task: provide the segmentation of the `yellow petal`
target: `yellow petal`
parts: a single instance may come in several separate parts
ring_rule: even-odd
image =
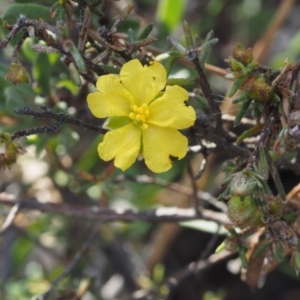
[[[166,70],[160,63],[156,62],[150,62],[150,66],[143,66],[136,58],[126,63],[122,68],[120,73],[120,77],[124,86],[133,97],[137,106],[141,106],[143,103],[147,104],[154,99],[157,94],[165,87],[166,81]]]
[[[128,116],[130,112],[133,103],[133,99],[131,96],[121,83],[119,76],[114,75],[110,74],[99,77],[97,84],[97,88],[100,92],[95,92],[88,95],[87,99],[88,105],[93,115],[99,118],[104,118],[112,116]]]
[[[167,86],[163,96],[157,99],[150,104],[149,109],[150,113],[146,123],[150,123],[161,127],[165,127],[178,129],[182,129],[187,128],[193,125],[196,119],[195,110],[191,106],[187,107],[184,102],[188,99],[188,92],[184,89],[178,86]]]
[[[115,158],[114,163],[115,166],[123,170],[123,171],[129,168],[135,161],[139,153],[141,140],[141,129],[137,126],[132,123],[115,130],[113,130],[105,134],[104,139],[98,146],[98,154],[103,160],[108,161]]]
[[[149,125],[148,129],[142,131],[143,147],[143,154],[147,167],[154,172],[158,173],[167,171],[172,167],[172,163],[170,159],[170,155],[171,155],[180,159],[186,155],[188,147],[188,141],[186,137],[182,135],[179,131],[175,129],[165,128],[158,127],[154,125]]]

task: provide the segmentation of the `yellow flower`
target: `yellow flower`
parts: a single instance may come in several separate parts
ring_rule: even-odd
[[[188,139],[177,130],[193,126],[196,117],[194,109],[185,105],[188,95],[186,90],[178,86],[166,86],[166,70],[159,62],[151,62],[149,66],[142,66],[138,60],[134,59],[124,64],[119,76],[111,74],[99,77],[97,84],[98,92],[90,93],[87,99],[88,105],[93,115],[99,118],[110,117],[119,120],[120,127],[106,133],[103,140],[98,147],[99,156],[106,161],[114,159],[114,165],[124,171],[132,165],[140,154],[144,157],[147,167],[154,172],[163,172],[168,170],[173,166],[169,156],[177,157],[181,159],[186,155],[188,144]]]

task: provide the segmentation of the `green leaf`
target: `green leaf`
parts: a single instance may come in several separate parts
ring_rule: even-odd
[[[234,96],[234,95],[240,87],[243,82],[246,79],[244,78],[239,78],[237,79],[236,79],[228,92],[228,97],[230,97]]]
[[[267,149],[263,149],[265,148],[261,146],[259,148],[259,168],[261,172],[261,174],[267,181],[269,174],[269,164],[267,155],[266,151],[268,151]]]
[[[30,3],[28,4],[18,4],[10,5],[7,9],[3,14],[2,19],[7,22],[12,24],[16,22],[20,15],[24,15],[26,18],[31,19],[37,19],[35,20],[41,19],[45,21],[46,22],[53,22],[53,20],[50,16],[49,11],[49,7],[44,6],[37,4]]]
[[[248,130],[245,131],[240,135],[236,141],[237,146],[238,145],[246,138],[258,132],[263,128],[264,124],[259,124],[253,127]]]
[[[43,5],[51,6],[53,4],[54,0],[44,0],[42,1]],[[19,3],[31,3],[34,1],[30,0],[14,0],[14,2]]]
[[[33,51],[31,48],[33,45],[34,44],[33,39],[29,38],[26,38],[22,45],[21,49],[22,49],[21,53],[25,56],[25,59],[30,61],[32,64],[35,60],[37,55],[37,52]]]
[[[248,98],[248,97],[247,93],[243,93],[239,95],[235,98],[234,99],[232,102],[234,104],[240,103],[241,102]]]
[[[134,43],[135,41],[135,33],[133,29],[129,28],[127,32],[128,34],[128,39],[130,43]]]
[[[168,78],[167,81],[167,85],[177,85],[182,86],[191,85],[195,85],[197,81],[196,77],[195,79],[191,78]]]
[[[239,257],[240,257],[243,268],[247,269],[248,265],[248,262],[246,256],[247,249],[244,246],[240,245],[239,245],[238,249],[239,253]]]
[[[279,196],[284,203],[286,200],[286,194],[277,169],[268,151],[266,153],[268,160],[271,174],[275,185],[278,192]]]
[[[70,48],[70,52],[77,66],[79,71],[84,72],[85,70],[85,64],[81,55],[78,50],[76,46],[72,43],[72,46]]]
[[[217,223],[212,221],[202,220],[191,220],[193,221],[188,221],[180,222],[180,224],[181,226],[190,228],[214,234],[218,232],[219,235],[228,235],[228,232],[222,224],[220,227],[219,227]]]
[[[103,127],[111,130],[119,128],[124,126],[130,123],[131,121],[131,119],[129,117],[125,116],[121,116],[119,117],[111,117],[107,119],[103,125]]]
[[[151,32],[153,28],[153,23],[151,23],[147,25],[139,35],[137,39],[138,40],[142,40],[147,38]]]
[[[99,65],[103,70],[108,72],[109,73],[115,74],[119,74],[121,69],[121,68],[113,66],[105,65],[101,65],[103,64]]]
[[[164,24],[169,31],[170,32],[181,22],[185,6],[185,1],[183,0],[162,0],[158,2],[157,15],[157,21]]]
[[[51,68],[50,64],[49,57],[47,54],[43,53],[39,53],[34,64],[33,71],[34,78],[36,79],[39,85],[39,86],[46,95],[50,95],[50,84]]]
[[[78,86],[71,80],[67,79],[61,79],[63,80],[59,80],[56,84],[56,87],[59,88],[65,88],[70,91],[73,95],[77,95],[79,90]]]
[[[16,240],[12,245],[12,249],[11,247],[10,251],[12,258],[12,262],[13,268],[15,271],[22,267],[22,262],[23,264],[24,260],[29,254],[32,249],[33,245],[31,241],[28,239],[21,236],[16,239]]]
[[[103,138],[102,134],[101,136],[100,134],[89,146],[84,154],[81,155],[75,166],[74,166],[76,170],[84,171],[88,171],[92,169],[95,165],[96,162],[99,161],[99,157],[97,151],[97,147],[100,142],[102,142]]]
[[[35,96],[35,94],[32,89],[30,85],[26,84],[21,84],[17,86],[9,86],[5,88],[4,92],[6,103],[7,109],[12,111],[17,107],[21,107],[25,105],[30,105],[31,101]]]
[[[235,127],[239,125],[241,120],[247,111],[247,110],[250,105],[252,101],[252,99],[250,98],[246,99],[242,102],[242,103],[236,115],[235,122],[234,120],[234,125]]]
[[[186,43],[187,48],[189,49],[194,47],[194,44],[192,35],[191,30],[189,25],[185,20],[183,23],[183,27]]]

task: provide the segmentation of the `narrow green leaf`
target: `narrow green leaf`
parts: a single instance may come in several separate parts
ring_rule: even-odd
[[[242,264],[243,268],[247,269],[248,265],[248,262],[246,256],[247,249],[243,246],[241,245],[239,245],[238,250],[239,250],[239,254]]]
[[[194,46],[193,38],[192,35],[191,30],[189,25],[185,20],[183,23],[183,28],[185,36],[186,44],[188,49],[193,48]]]
[[[240,87],[244,80],[244,78],[238,78],[240,79],[236,79],[230,89],[228,93],[228,97],[230,97],[234,96],[234,95]]]
[[[153,23],[151,23],[147,25],[142,31],[139,35],[137,39],[138,40],[142,40],[148,37],[151,32],[153,28]]]
[[[250,129],[245,131],[240,135],[236,141],[237,146],[238,145],[243,142],[244,139],[258,132],[262,129],[264,125],[263,124],[259,124],[255,126]]]
[[[181,226],[190,228],[195,229],[201,231],[212,233],[214,234],[217,233],[220,235],[228,235],[228,232],[223,225],[219,226],[216,222],[204,220],[191,220],[193,221],[188,221],[180,222],[180,224]]]
[[[168,78],[167,81],[167,85],[177,85],[182,86],[191,85],[195,85],[197,81],[196,77],[195,79],[187,78]]]
[[[235,98],[234,99],[232,102],[234,104],[236,104],[245,100],[246,98],[247,100],[248,95],[246,93],[242,93]]]
[[[172,38],[171,37],[167,37],[167,39],[178,51],[183,53],[187,53],[187,49],[184,47],[178,42]]]
[[[135,33],[133,29],[131,28],[129,28],[127,32],[128,34],[128,41],[131,43],[135,42]]]
[[[99,65],[103,70],[108,72],[109,73],[115,74],[119,74],[121,69],[121,68],[113,66],[107,65],[101,65],[103,64]]]
[[[284,202],[286,201],[286,194],[282,183],[277,169],[269,153],[269,152],[265,154],[267,154],[267,158],[269,163],[270,171],[271,174],[275,185],[281,200]]]
[[[263,178],[267,180],[269,175],[269,162],[268,160],[266,151],[268,151],[269,150],[265,150],[263,147],[259,147],[259,163],[260,163],[259,167],[261,174],[263,177]]]
[[[234,126],[238,126],[239,125],[241,120],[247,111],[247,110],[250,105],[252,101],[252,99],[250,98],[246,99],[242,102],[242,103],[240,107],[238,113],[237,111],[236,117],[234,122]]]
[[[70,52],[77,66],[79,71],[84,72],[85,70],[85,64],[81,55],[78,50],[76,46],[72,43],[72,46],[70,48]]]
[[[50,86],[51,68],[48,55],[44,53],[38,53],[36,57],[36,61],[34,62],[33,71],[33,75],[39,86],[42,90],[42,92],[49,96],[50,92]]]
[[[268,241],[264,242],[266,243],[261,243],[259,247],[256,248],[253,254],[253,258],[257,258],[258,257],[265,252],[265,251],[269,246],[270,248],[271,243]]]

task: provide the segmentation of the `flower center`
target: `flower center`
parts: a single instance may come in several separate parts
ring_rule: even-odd
[[[147,126],[146,121],[149,115],[149,112],[148,105],[144,103],[140,107],[136,105],[134,105],[132,110],[133,110],[129,115],[130,118],[138,125],[143,129],[147,129],[148,128],[148,124]]]

